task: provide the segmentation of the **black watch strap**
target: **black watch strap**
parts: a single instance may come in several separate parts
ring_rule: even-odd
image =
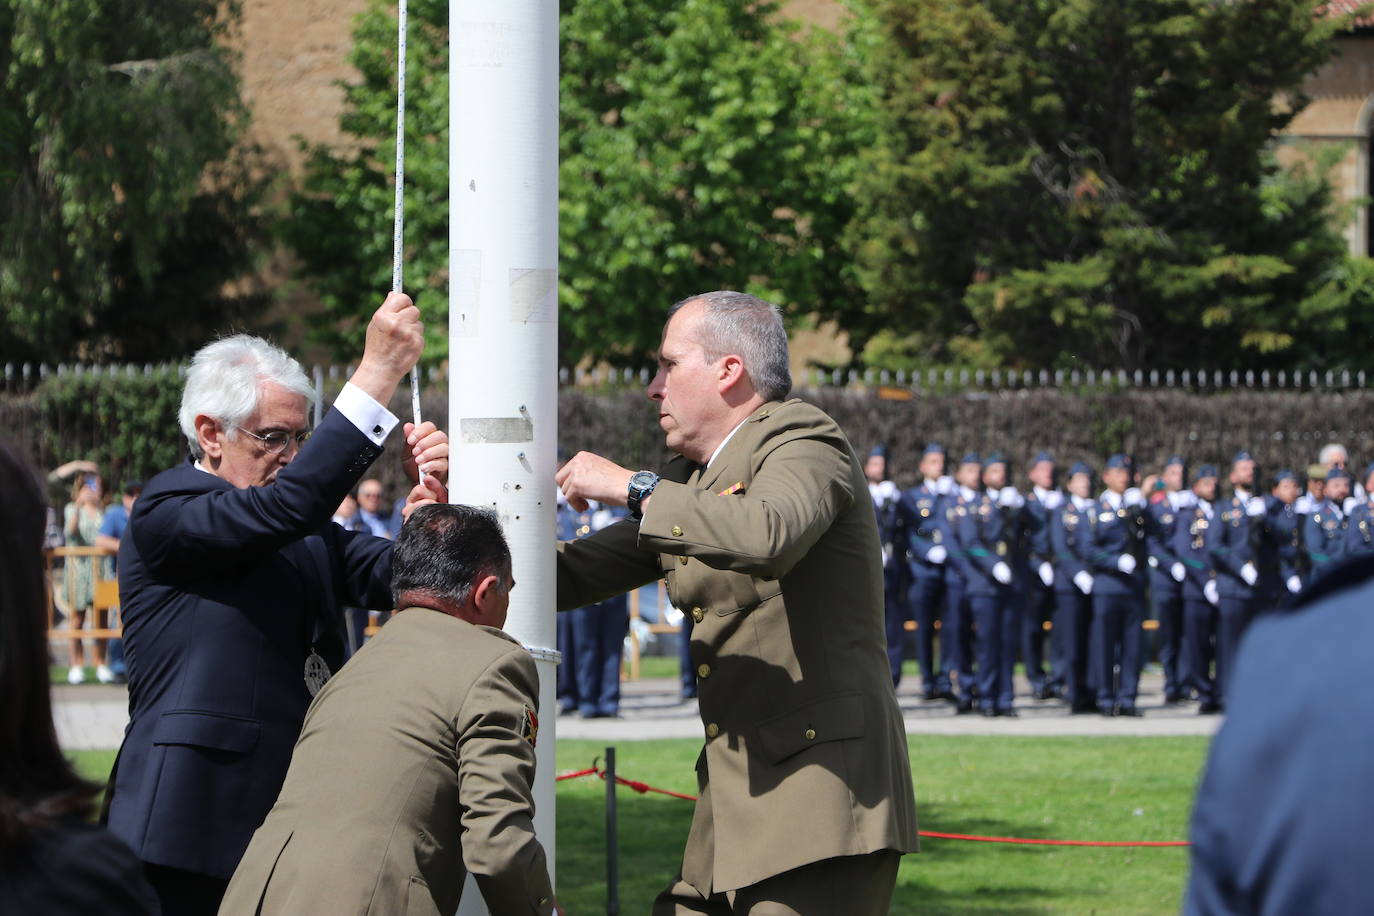
[[[657,485],[660,479],[658,475],[646,470],[642,470],[635,473],[631,478],[628,485],[627,506],[632,517],[637,520],[642,519],[642,504],[649,496]]]

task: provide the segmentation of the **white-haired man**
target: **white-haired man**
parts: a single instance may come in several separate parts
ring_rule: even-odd
[[[167,914],[215,913],[234,868],[281,786],[311,694],[342,659],[339,606],[389,607],[392,542],[332,525],[331,513],[377,456],[397,420],[384,407],[423,349],[419,312],[405,295],[392,293],[370,320],[363,359],[308,443],[308,408],[314,393],[299,365],[284,352],[258,338],[239,335],[211,343],[196,354],[187,376],[179,419],[193,457],[149,481],[135,507],[119,555],[120,588],[130,692],[130,720],[107,795],[109,827],[138,854]],[[408,473],[416,477],[415,462],[446,478],[447,438],[428,423],[406,430]]]
[[[691,646],[705,745],[697,765],[699,800],[678,878],[658,897],[653,913],[887,913],[901,854],[917,849],[916,814],[904,731],[887,664],[884,629],[882,551],[864,473],[847,438],[831,418],[800,399],[785,400],[791,387],[786,338],[778,309],[752,296],[725,290],[692,297],[673,307],[661,342],[658,372],[648,389],[669,447],[680,454],[658,474],[628,470],[592,453],[578,453],[559,471],[557,481],[575,508],[591,500],[631,508],[632,518],[560,546],[557,593],[559,609],[579,607],[664,577],[672,603],[694,620]]]

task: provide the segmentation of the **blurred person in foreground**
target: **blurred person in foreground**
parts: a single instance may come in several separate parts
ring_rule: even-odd
[[[166,914],[214,913],[237,863],[281,787],[308,703],[343,658],[342,605],[389,608],[393,542],[333,525],[332,512],[382,450],[382,443],[398,421],[384,406],[422,351],[420,315],[407,296],[393,292],[372,316],[359,366],[306,444],[313,388],[295,360],[262,339],[239,335],[208,344],[191,361],[179,418],[193,457],[147,482],[119,553],[120,591],[129,682],[130,719],[107,794],[108,824],[143,860]],[[429,423],[406,431],[406,470],[415,479],[417,461],[446,478],[448,440]]]
[[[314,913],[345,914],[455,913],[467,872],[472,873],[493,916],[554,912],[553,894],[544,851],[534,832],[532,791],[537,733],[538,677],[532,657],[504,631],[512,582],[510,551],[493,512],[460,505],[425,505],[415,510],[398,539],[392,565],[392,590],[398,613],[319,693],[308,711],[281,793],[236,871],[219,913],[227,916]]]
[[[787,396],[791,386],[786,335],[778,308],[749,295],[722,290],[691,297],[673,306],[661,342],[658,371],[648,388],[669,448],[680,454],[658,473],[630,470],[589,452],[577,453],[558,473],[557,481],[575,508],[593,500],[629,508],[632,516],[586,538],[558,545],[558,607],[573,609],[664,577],[670,599],[695,619],[691,644],[705,744],[697,765],[699,796],[679,875],[657,898],[653,913],[887,913],[901,854],[917,849],[916,814],[903,724],[887,663],[884,629],[882,555],[875,515],[859,459],[837,424],[814,406]]]
[[[1228,692],[1225,722],[1213,741],[1191,819],[1192,865],[1183,910],[1187,916],[1229,916],[1233,914],[1332,916],[1374,912],[1374,884],[1367,875],[1374,848],[1369,822],[1374,805],[1374,693],[1368,689],[1369,658],[1374,654],[1374,562],[1366,557],[1344,562],[1304,589],[1291,610],[1258,618],[1245,636]]]
[[[158,913],[157,899],[143,877],[141,863],[121,841],[91,821],[99,788],[80,779],[58,745],[51,709],[46,632],[43,545],[46,505],[35,478],[7,449],[0,445],[0,555],[5,559],[0,591],[0,912],[8,914],[94,913],[136,916]]]

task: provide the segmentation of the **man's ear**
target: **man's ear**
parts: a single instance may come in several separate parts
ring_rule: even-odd
[[[721,359],[718,377],[719,388],[722,394],[732,390],[740,381],[748,378],[742,359],[738,355],[730,354]]]
[[[197,439],[202,452],[208,458],[217,458],[221,457],[223,447],[220,437],[221,428],[219,422],[208,415],[199,414],[195,417],[194,424],[197,434]]]
[[[486,623],[497,614],[499,606],[498,600],[501,593],[501,582],[499,577],[495,575],[489,575],[484,577],[478,582],[473,591],[472,598],[473,603],[481,618],[481,622]]]

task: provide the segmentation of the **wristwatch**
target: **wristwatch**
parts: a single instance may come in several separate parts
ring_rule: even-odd
[[[633,519],[638,520],[642,519],[642,502],[649,497],[660,480],[660,476],[646,470],[640,470],[631,476],[628,486],[627,506]]]

